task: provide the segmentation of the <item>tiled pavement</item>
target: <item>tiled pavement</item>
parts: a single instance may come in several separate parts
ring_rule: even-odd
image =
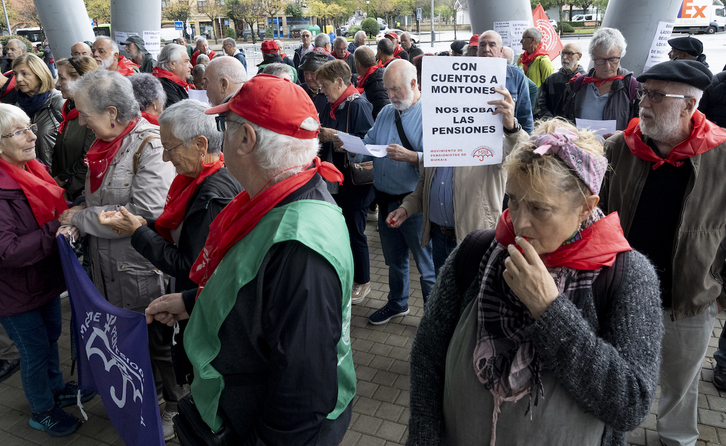
[[[409,389],[409,354],[414,335],[423,311],[423,302],[417,273],[414,266],[411,284],[411,314],[382,326],[372,326],[367,323],[367,316],[384,304],[387,291],[387,271],[375,226],[369,222],[367,232],[369,237],[372,287],[369,297],[360,305],[354,306],[351,330],[358,383],[358,394],[355,398],[351,424],[342,446],[393,446],[405,443],[407,436]],[[0,445],[7,446],[38,444],[49,445],[123,445],[114,428],[108,420],[98,397],[84,406],[90,418],[74,435],[58,439],[28,427],[29,408],[21,387],[20,375],[17,374],[0,385]],[[700,446],[726,444],[726,393],[719,392],[710,381],[712,374],[712,355],[726,316],[722,312],[716,325],[707,358],[704,362],[699,392]],[[658,446],[659,442],[655,430],[655,404],[646,421],[630,435],[630,442],[634,445]],[[71,379],[68,328],[70,309],[68,302],[63,300],[64,332],[60,345],[62,368],[66,379]],[[68,407],[76,416],[80,416],[77,407]]]

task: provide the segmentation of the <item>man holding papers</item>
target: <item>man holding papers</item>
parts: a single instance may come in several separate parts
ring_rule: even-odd
[[[421,284],[424,300],[428,296],[435,281],[435,277],[430,244],[424,247],[420,245],[423,219],[421,215],[413,215],[397,228],[387,227],[385,220],[386,216],[401,205],[403,199],[415,189],[422,169],[423,147],[422,111],[415,67],[407,61],[395,60],[390,63],[382,78],[391,102],[381,110],[374,125],[368,132],[363,140],[366,145],[387,145],[387,157],[374,157],[361,155],[351,156],[352,162],[360,162],[372,159],[374,164],[374,187],[379,208],[379,230],[385,261],[389,268],[389,292],[387,305],[370,316],[370,322],[375,325],[387,323],[391,318],[408,315],[409,275],[409,248],[412,252],[421,277]]]

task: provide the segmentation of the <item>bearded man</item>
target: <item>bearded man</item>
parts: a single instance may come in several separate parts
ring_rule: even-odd
[[[566,86],[575,75],[587,73],[579,63],[582,56],[581,50],[578,43],[567,43],[564,47],[560,54],[562,63],[561,69],[547,77],[540,87],[534,111],[534,119],[540,119],[551,118],[557,116],[562,116],[562,108]]]

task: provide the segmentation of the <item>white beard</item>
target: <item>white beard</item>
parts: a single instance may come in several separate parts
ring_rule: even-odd
[[[647,124],[641,119],[639,124],[642,134],[657,141],[670,142],[680,137],[681,129],[678,123],[681,111],[679,102],[674,101],[672,105],[665,110],[660,116],[656,116],[651,110],[640,108],[640,114],[641,118],[644,116],[651,118],[653,122],[652,124]]]
[[[112,65],[114,60],[112,55],[105,59],[101,59],[101,66],[103,69],[107,69]]]
[[[401,112],[406,110],[412,106],[414,101],[414,92],[409,89],[407,98],[403,100],[399,99],[391,99],[391,102],[395,109]]]

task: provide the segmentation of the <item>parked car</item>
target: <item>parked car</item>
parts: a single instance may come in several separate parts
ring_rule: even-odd
[[[572,19],[571,22],[587,22],[602,21],[602,15],[600,14],[577,14],[579,15],[575,15]]]
[[[338,36],[347,37],[349,36],[349,31],[350,27],[347,25],[341,25],[336,31],[336,33]]]
[[[385,34],[390,32],[394,32],[398,35],[400,40],[400,38],[401,34],[406,31],[404,31],[399,29],[383,29],[376,37],[376,41],[377,43],[380,39],[384,38]],[[413,43],[418,43],[415,39],[413,34],[412,39]]]
[[[265,29],[258,29],[257,33],[257,39],[260,40],[264,40],[265,38]],[[251,37],[251,32],[249,29],[245,29],[241,34],[241,36],[245,39],[250,39]]]

